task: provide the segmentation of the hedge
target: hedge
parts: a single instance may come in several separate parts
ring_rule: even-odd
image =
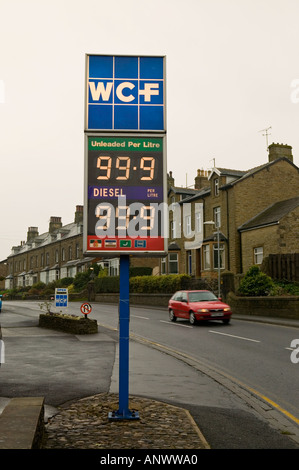
[[[150,276],[136,276],[130,278],[130,293],[173,293],[178,290],[182,289],[186,289],[190,286],[191,276],[184,274],[180,275],[172,275]],[[95,279],[95,293],[119,293],[119,275],[114,277],[104,277]]]

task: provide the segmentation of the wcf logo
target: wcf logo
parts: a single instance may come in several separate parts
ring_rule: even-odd
[[[116,81],[115,86],[116,84],[114,100],[124,103],[130,103],[138,101],[138,95],[143,98],[143,103],[151,103],[151,96],[160,96],[160,92],[159,83],[155,82],[149,83],[145,82],[143,86],[143,90],[138,88],[138,82],[134,81],[131,82],[127,81],[122,82]],[[89,83],[91,98],[93,102],[111,102],[112,97],[111,93],[115,82],[100,82],[90,81]],[[161,96],[160,99],[161,102]]]
[[[86,130],[138,130],[142,131],[149,130],[165,131],[165,57],[108,56],[87,55],[86,70],[87,79],[86,84],[86,103],[87,101],[85,124]]]

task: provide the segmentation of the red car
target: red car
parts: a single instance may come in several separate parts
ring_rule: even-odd
[[[222,320],[224,324],[229,324],[232,313],[230,306],[224,303],[211,292],[207,290],[194,290],[190,291],[179,291],[174,294],[169,301],[168,307],[170,320],[174,322],[178,318],[182,318],[189,319],[189,322],[194,325],[197,321],[212,320]]]

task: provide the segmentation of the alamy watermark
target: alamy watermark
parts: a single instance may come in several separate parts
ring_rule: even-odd
[[[132,238],[147,236],[152,237],[169,237],[169,214],[173,212],[172,221],[175,226],[175,238],[180,238],[183,236],[187,239],[194,238],[195,234],[203,233],[202,225],[203,223],[203,203],[194,203],[194,209],[192,203],[174,203],[169,205],[166,203],[151,203],[147,205],[137,202],[127,204],[126,197],[122,195],[118,197],[117,207],[105,201],[97,205],[95,209],[95,215],[98,219],[95,225],[95,233],[99,238],[104,237],[115,237],[116,233],[120,236],[128,236]],[[196,217],[196,225],[195,230],[191,230],[191,214],[194,210]]]
[[[290,359],[293,364],[298,364],[299,362],[299,339],[295,339],[291,341],[291,345],[290,346],[291,348],[295,348],[291,353]]]
[[[5,362],[5,345],[3,340],[0,340],[0,364],[4,364]]]
[[[293,90],[291,93],[290,98],[292,103],[296,104],[299,103],[299,79],[293,79],[290,85]]]

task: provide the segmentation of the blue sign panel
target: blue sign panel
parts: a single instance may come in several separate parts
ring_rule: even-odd
[[[61,308],[64,307],[68,307],[68,289],[66,288],[56,288],[55,291],[55,307]]]
[[[165,58],[157,56],[153,57],[88,55],[86,63],[86,107],[85,130],[90,131],[154,131],[166,131],[165,118]]]

